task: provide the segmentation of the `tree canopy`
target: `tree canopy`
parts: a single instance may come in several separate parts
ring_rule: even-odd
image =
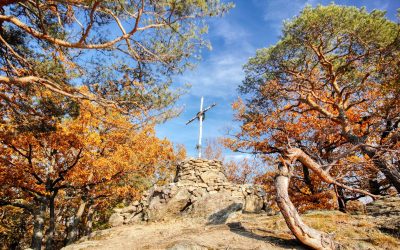
[[[210,46],[203,36],[207,31],[207,19],[225,14],[233,5],[229,3],[223,3],[218,0],[161,0],[103,1],[83,0],[49,1],[25,0],[0,1],[0,211],[7,217],[6,224],[0,224],[1,244],[8,248],[22,247],[58,249],[91,232],[92,228],[102,228],[106,226],[111,208],[121,203],[126,204],[139,197],[143,190],[156,183],[163,183],[169,179],[177,162],[185,156],[185,150],[164,139],[157,138],[155,132],[156,124],[176,115],[180,111],[173,106],[183,90],[171,88],[172,76],[178,74],[191,67],[201,49]]]
[[[306,7],[298,16],[284,24],[281,39],[273,46],[258,50],[256,55],[244,66],[246,77],[239,89],[244,96],[244,100],[239,100],[234,104],[238,121],[242,122],[241,131],[228,142],[234,150],[254,152],[271,164],[276,165],[276,159],[280,162],[279,174],[286,177],[296,174],[302,184],[293,192],[313,195],[325,190],[334,189],[339,200],[361,197],[353,193],[357,190],[362,196],[370,194],[384,195],[391,186],[400,193],[400,163],[399,159],[400,139],[400,87],[400,28],[399,24],[387,19],[383,11],[376,10],[369,12],[364,8],[339,6],[334,4],[328,6]],[[320,192],[315,189],[320,184],[315,180],[315,176],[329,184],[322,186]],[[280,192],[280,204],[285,208],[287,197]],[[285,179],[278,183],[280,188],[288,187]],[[294,169],[284,166],[294,164]],[[297,227],[288,226],[295,232]],[[309,174],[311,169],[314,177]]]
[[[169,88],[171,75],[182,72],[189,64],[188,58],[193,58],[199,50],[207,44],[202,35],[208,30],[203,18],[221,15],[230,8],[231,4],[223,4],[218,1],[207,1],[203,0],[187,1],[164,0],[160,1],[139,0],[129,1],[74,1],[3,1],[0,5],[0,48],[1,62],[0,75],[2,123],[9,122],[9,116],[18,116],[18,123],[32,125],[40,117],[55,117],[65,114],[75,115],[80,100],[89,100],[94,101],[105,107],[115,108],[125,113],[134,115],[138,112],[153,116],[162,115],[165,119],[175,114],[167,111],[176,100],[180,93]],[[41,97],[43,90],[49,90],[52,94],[65,99],[62,106],[50,96]],[[79,86],[86,86],[89,92],[81,92]]]

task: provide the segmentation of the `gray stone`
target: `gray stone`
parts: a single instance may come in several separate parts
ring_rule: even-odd
[[[262,209],[264,204],[263,199],[253,194],[251,195],[246,196],[245,200],[245,204],[243,210],[243,212],[252,213],[260,213]]]
[[[164,218],[167,218],[175,216],[182,212],[190,201],[191,194],[190,193],[187,189],[181,189],[177,191],[177,192],[169,201],[164,204],[151,201],[150,205],[149,205],[147,213],[148,213],[149,220],[153,221],[156,220],[160,220]]]
[[[109,219],[109,224],[114,227],[117,226],[123,225],[124,221],[124,217],[120,214],[119,213],[115,213],[111,215]]]
[[[141,201],[133,203],[129,208],[117,209],[117,213],[120,217],[113,215],[111,219],[114,225],[119,225],[123,223],[132,223],[140,221],[155,221],[171,219],[180,216],[201,217],[209,219],[210,223],[223,223],[230,214],[243,208],[243,211],[256,213],[261,211],[266,196],[260,187],[248,184],[240,185],[230,183],[225,175],[224,170],[220,161],[200,159],[193,159],[182,162],[178,165],[176,175],[173,183],[160,187],[156,186],[145,192]]]

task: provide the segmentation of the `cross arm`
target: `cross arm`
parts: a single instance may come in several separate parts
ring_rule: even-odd
[[[189,120],[186,124],[187,125],[192,122],[198,118],[198,115],[196,115],[196,116]]]

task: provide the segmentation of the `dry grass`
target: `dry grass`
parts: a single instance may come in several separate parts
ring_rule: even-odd
[[[369,217],[361,215],[350,215],[333,211],[317,211],[302,215],[305,223],[311,227],[325,232],[331,234],[335,240],[342,245],[344,249],[386,249],[384,250],[400,249],[400,240],[384,233],[377,229],[373,219]],[[283,217],[279,215],[273,216],[259,216],[261,217],[256,219],[251,215],[243,215],[243,223],[244,227],[252,232],[263,236],[264,237],[273,237],[279,239],[286,240],[293,239],[293,236],[287,227]]]
[[[360,244],[367,248],[370,243],[375,249],[400,249],[400,240],[395,238],[380,231],[376,227],[376,225],[372,219],[361,215],[353,216],[346,214],[325,212],[327,213],[318,213],[305,215],[304,218],[305,222],[312,227],[325,232],[333,234],[335,240],[345,246],[352,248],[356,248],[360,247]]]

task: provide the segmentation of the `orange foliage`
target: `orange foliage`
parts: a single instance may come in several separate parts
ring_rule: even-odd
[[[69,225],[65,223],[74,218],[81,202],[86,202],[85,215],[89,215],[89,208],[95,208],[97,215],[105,221],[104,212],[120,202],[128,202],[138,197],[142,191],[158,181],[162,181],[172,174],[175,163],[185,157],[185,152],[182,148],[176,153],[172,145],[167,139],[158,139],[155,135],[154,125],[146,125],[139,129],[135,128],[126,117],[112,110],[106,110],[85,100],[81,105],[79,115],[76,119],[64,118],[61,123],[55,125],[55,131],[27,131],[18,133],[12,129],[3,130],[1,134],[3,144],[0,148],[1,160],[0,168],[1,200],[2,205],[10,205],[24,208],[32,214],[36,214],[40,203],[48,207],[52,204],[64,219],[60,221],[55,230],[65,231]],[[83,218],[83,229],[86,222]],[[60,243],[64,239],[58,239]]]

